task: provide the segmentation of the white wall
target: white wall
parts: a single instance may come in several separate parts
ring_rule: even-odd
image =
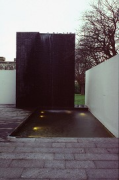
[[[119,55],[117,55],[112,58],[91,69],[86,72],[86,84],[85,103],[89,108],[89,109],[94,116],[111,132],[114,136],[119,137]]]
[[[0,104],[16,104],[16,70],[0,70]]]

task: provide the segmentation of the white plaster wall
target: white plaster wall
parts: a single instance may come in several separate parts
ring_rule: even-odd
[[[117,55],[115,56],[95,67],[87,71],[86,72],[86,88],[85,99],[85,103],[89,108],[89,109],[94,116],[111,132],[114,136],[119,137],[119,55]]]
[[[0,70],[0,104],[16,104],[16,70]]]

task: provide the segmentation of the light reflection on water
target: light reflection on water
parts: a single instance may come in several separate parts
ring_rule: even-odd
[[[41,114],[49,112],[47,113],[64,113],[71,114],[73,112],[70,110],[48,110],[46,111],[42,111],[40,112]]]
[[[65,111],[67,114],[71,114],[73,112],[71,111],[67,110]]]
[[[41,115],[38,117],[42,118],[46,116]]]
[[[79,115],[83,116],[87,115],[84,113],[79,113]]]
[[[52,113],[64,113],[66,111],[64,110],[47,110],[47,112]]]
[[[36,130],[41,130],[43,128],[41,127],[33,127],[33,130],[38,131]]]

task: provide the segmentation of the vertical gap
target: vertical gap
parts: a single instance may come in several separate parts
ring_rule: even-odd
[[[51,108],[53,108],[54,102],[54,97],[53,93],[54,95],[53,90],[53,60],[54,56],[53,47],[54,49],[53,42],[53,37],[50,33],[49,37],[49,41],[50,47],[49,46],[50,50],[50,64],[51,78]]]
[[[53,86],[53,68],[54,58],[53,60],[54,56],[54,52],[52,51],[51,52],[52,56],[51,57],[51,74],[52,80],[51,78],[52,83],[51,81],[52,85],[51,83],[52,92],[52,96],[51,100],[52,104],[52,109],[54,104],[54,99]],[[51,39],[53,41],[54,40],[53,35]],[[52,50],[54,49],[54,47],[53,45]],[[53,42],[51,43],[54,45]]]

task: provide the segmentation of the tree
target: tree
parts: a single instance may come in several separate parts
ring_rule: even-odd
[[[81,28],[79,34],[78,32],[79,39],[76,50],[76,61],[75,72],[76,70],[75,77],[76,79],[82,88],[83,89],[84,89],[85,79],[85,71],[89,69],[94,66],[95,66],[104,61],[116,55],[118,51],[115,46],[115,41],[119,35],[119,29],[118,25],[119,21],[119,8],[117,0],[97,0],[97,4],[93,3],[91,4],[92,10],[85,12],[83,16],[84,24]],[[80,90],[82,91],[80,92],[84,94],[84,90]]]

